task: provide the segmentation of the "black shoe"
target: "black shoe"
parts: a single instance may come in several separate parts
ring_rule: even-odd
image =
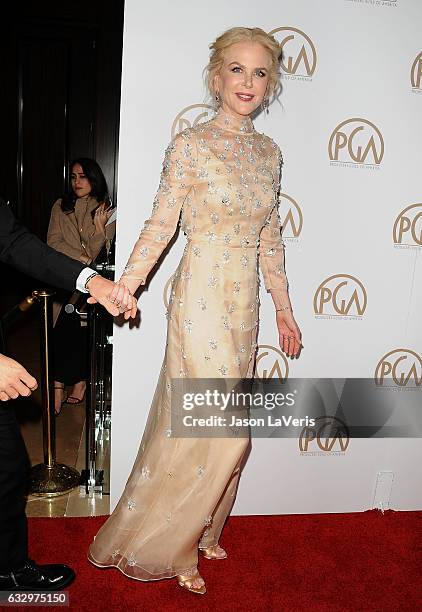
[[[54,591],[63,589],[71,583],[75,577],[75,573],[69,566],[58,564],[38,565],[28,558],[24,566],[14,571],[7,574],[0,574],[0,590],[15,591]]]

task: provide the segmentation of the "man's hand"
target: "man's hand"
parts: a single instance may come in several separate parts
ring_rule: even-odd
[[[92,278],[87,284],[87,288],[91,295],[87,302],[91,304],[100,303],[113,316],[117,316],[124,313],[124,319],[135,318],[137,311],[137,301],[132,295],[127,287],[120,283],[115,283],[109,280],[105,279],[102,276],[98,275]]]
[[[12,399],[16,399],[19,395],[24,396],[29,396],[31,392],[36,390],[38,385],[36,379],[28,373],[26,369],[16,361],[1,354],[0,355],[0,401],[6,401]]]

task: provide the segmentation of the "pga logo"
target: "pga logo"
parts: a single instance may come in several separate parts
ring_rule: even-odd
[[[374,123],[362,118],[350,118],[337,125],[330,137],[328,147],[329,160],[334,163],[339,162],[363,165],[380,165],[384,155],[384,140],[380,130]]]
[[[381,386],[414,387],[420,387],[422,383],[422,359],[415,351],[405,348],[397,348],[385,354],[379,361],[375,369],[374,379],[377,386]],[[393,386],[390,381],[393,381]]]

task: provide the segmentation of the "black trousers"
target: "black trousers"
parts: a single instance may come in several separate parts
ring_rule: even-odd
[[[54,371],[54,380],[62,382],[67,386],[72,385],[87,378],[87,366],[88,362],[87,345],[87,328],[81,326],[79,315],[75,312],[71,314],[66,314],[63,307],[53,331]]]
[[[28,558],[27,523],[25,512],[26,501],[25,496],[29,466],[29,460],[17,420],[11,402],[2,403],[0,407],[0,574],[5,574],[15,570],[22,566]]]

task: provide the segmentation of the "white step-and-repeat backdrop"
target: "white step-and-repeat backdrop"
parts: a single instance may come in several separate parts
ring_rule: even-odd
[[[258,374],[262,376],[373,378],[383,372],[392,376],[398,392],[407,393],[408,380],[422,382],[422,186],[421,182],[422,114],[422,3],[418,0],[294,0],[253,2],[217,0],[202,6],[192,0],[145,2],[126,0],[124,33],[118,199],[117,270],[120,274],[145,219],[150,215],[165,149],[172,136],[183,128],[211,117],[201,73],[208,60],[208,44],[227,28],[235,26],[260,27],[274,34],[284,46],[282,98],[255,121],[255,128],[273,137],[280,146],[285,160],[280,211],[284,226],[287,270],[295,316],[302,329],[304,349],[299,360],[287,362],[278,349],[273,306],[269,295],[262,290]],[[355,439],[340,435],[327,441],[317,429],[311,443],[303,445],[296,439],[255,439],[242,477],[233,514],[348,512],[383,506],[401,510],[422,509],[422,440],[413,438]],[[113,384],[111,508],[121,494],[139,445],[164,353],[168,282],[177,265],[186,240],[181,234],[140,299],[142,318],[139,328],[115,327]]]

